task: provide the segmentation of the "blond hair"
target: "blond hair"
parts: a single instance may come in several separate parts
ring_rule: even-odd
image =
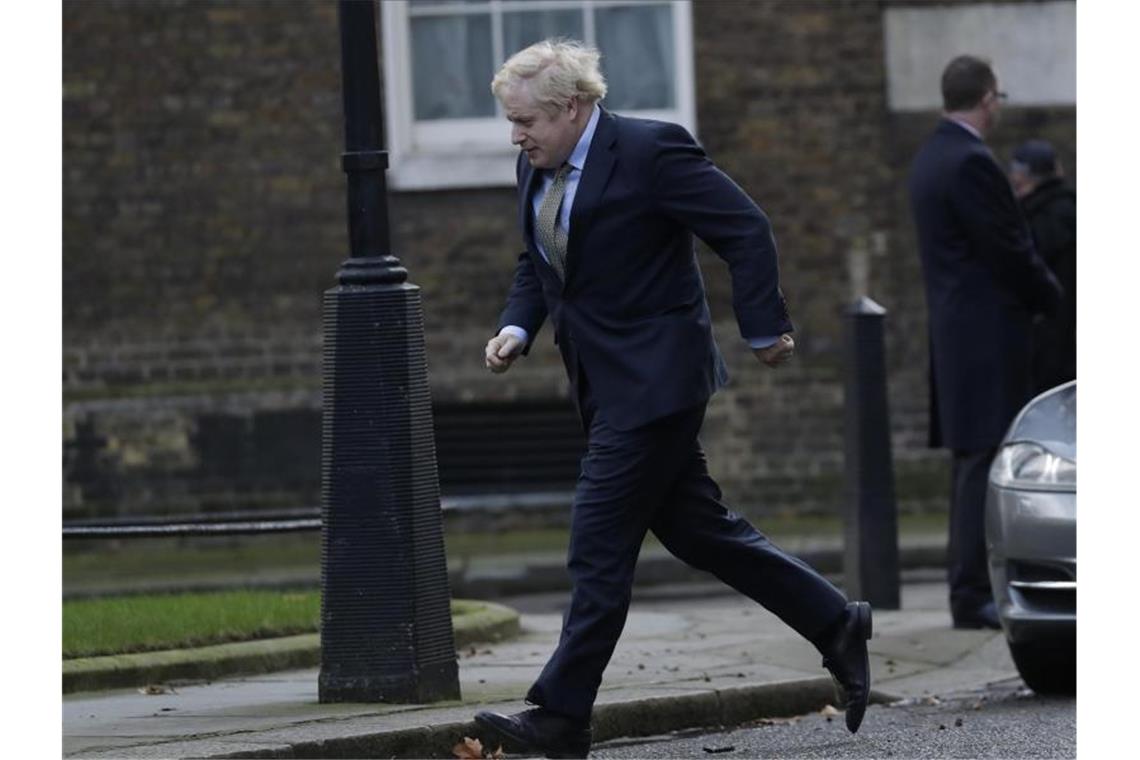
[[[604,77],[599,69],[600,51],[577,41],[560,38],[550,38],[534,44],[516,53],[505,62],[492,80],[491,91],[502,101],[506,90],[524,82],[528,83],[531,94],[542,108],[550,113],[556,113],[575,97],[590,105],[604,97],[607,89]]]

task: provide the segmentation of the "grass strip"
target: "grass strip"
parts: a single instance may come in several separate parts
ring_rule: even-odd
[[[316,632],[319,624],[320,610],[319,591],[282,592],[278,591],[236,590],[226,592],[137,595],[63,601],[63,658],[67,659],[195,647]],[[472,603],[460,601],[452,604],[452,616],[468,615],[474,608]]]

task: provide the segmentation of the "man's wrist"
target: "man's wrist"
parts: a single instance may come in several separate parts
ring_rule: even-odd
[[[529,336],[527,331],[523,328],[516,325],[506,325],[501,328],[498,334],[500,336],[508,335],[519,338],[523,343],[524,345],[529,342]]]
[[[761,350],[769,347],[775,344],[779,338],[779,336],[760,336],[762,337],[749,338],[748,342],[752,350]]]

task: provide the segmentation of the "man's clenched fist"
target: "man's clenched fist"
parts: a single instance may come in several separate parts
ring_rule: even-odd
[[[766,365],[773,368],[777,367],[791,359],[794,354],[795,343],[790,334],[783,334],[776,342],[766,348],[753,350],[754,354]]]
[[[506,371],[517,357],[524,346],[523,340],[517,336],[504,333],[490,339],[485,347],[485,366],[495,373],[501,373]]]

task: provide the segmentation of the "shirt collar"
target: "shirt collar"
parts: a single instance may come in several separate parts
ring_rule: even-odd
[[[593,103],[591,116],[582,134],[567,161],[573,168],[582,171],[584,166],[588,151],[600,117],[600,109]]]
[[[961,127],[980,140],[984,139],[977,129],[971,125],[963,121],[950,117],[946,117],[947,120]]]

